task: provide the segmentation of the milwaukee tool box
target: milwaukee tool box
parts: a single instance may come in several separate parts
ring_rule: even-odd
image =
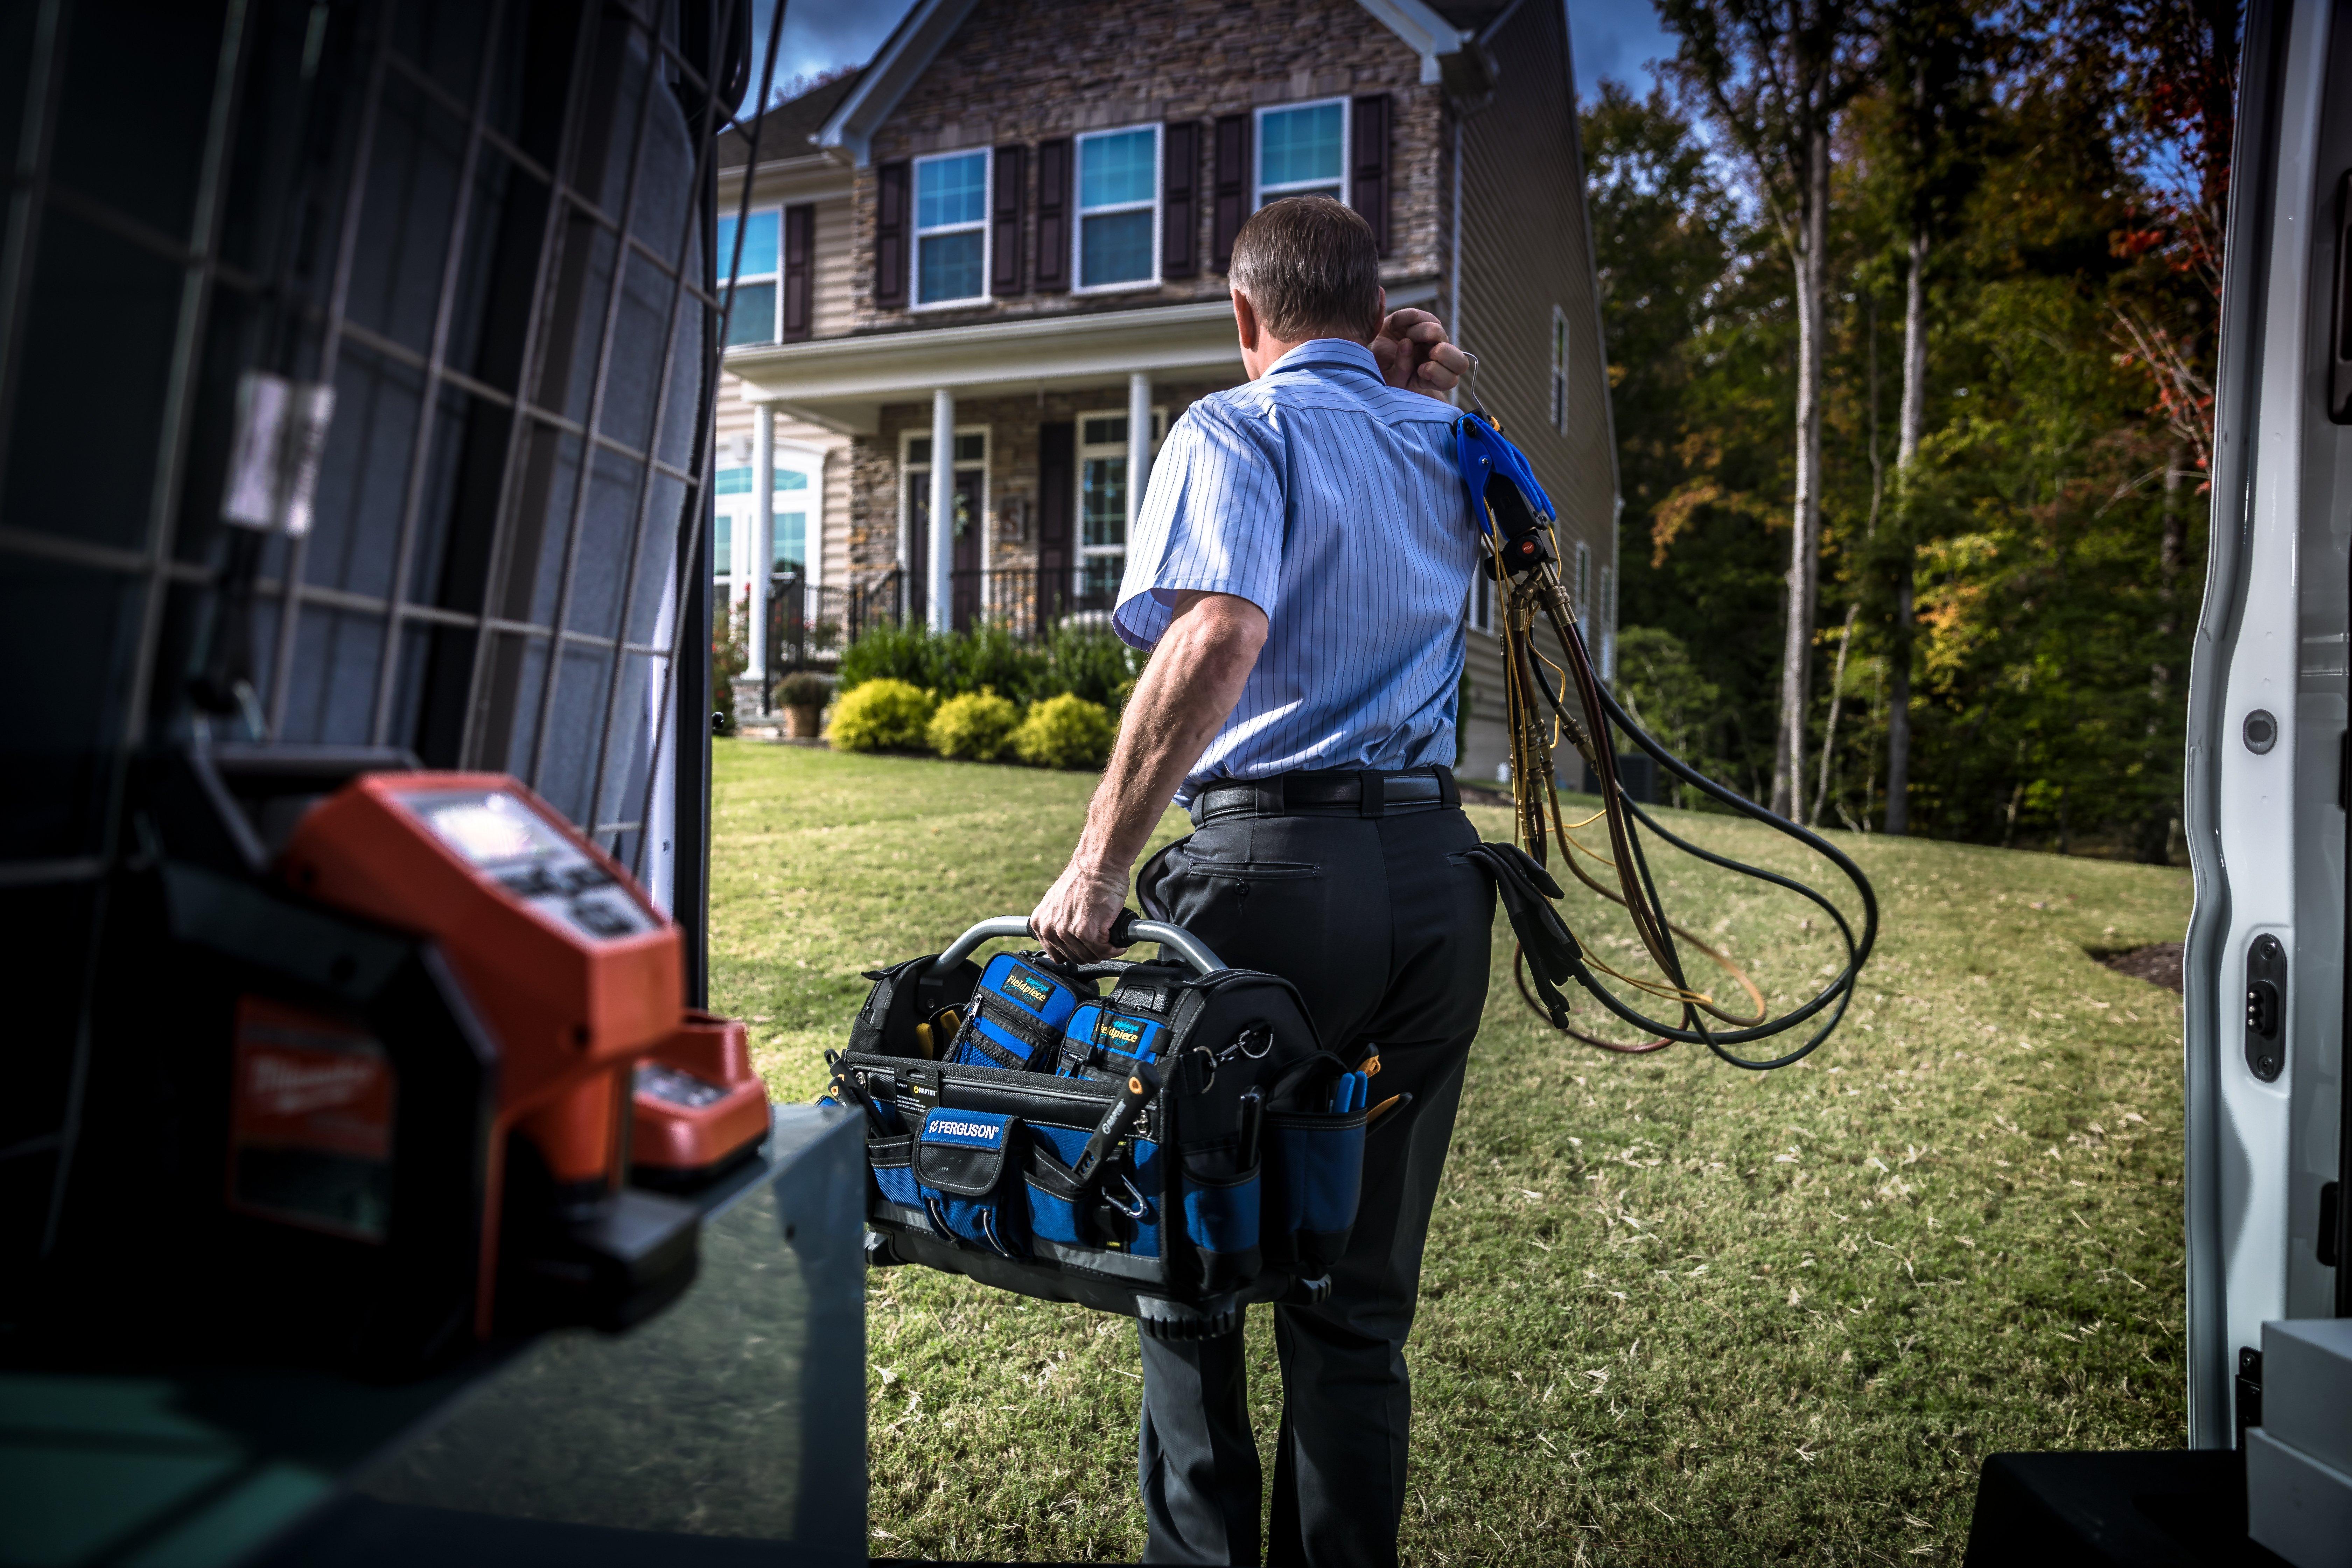
[[[913,1264],[958,1273],[1022,1294],[1135,1316],[1157,1338],[1205,1337],[1228,1331],[1251,1300],[1320,1300],[1354,1221],[1360,1183],[1369,1082],[1378,1058],[1350,1066],[1322,1048],[1295,987],[1276,975],[1228,968],[1186,931],[1125,915],[1117,938],[1160,942],[1160,960],[1062,966],[1040,952],[1000,953],[980,965],[969,956],[989,939],[1029,934],[1020,917],[982,921],[944,952],[877,971],[845,1052],[832,1055],[831,1100],[860,1109],[866,1119],[868,1258],[874,1265]]]

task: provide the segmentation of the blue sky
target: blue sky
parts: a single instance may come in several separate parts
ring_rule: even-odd
[[[912,0],[789,0],[775,75],[779,86],[841,66],[862,64],[877,48],[909,7]],[[1591,96],[1602,76],[1618,78],[1645,94],[1652,76],[1645,63],[1672,54],[1672,43],[1660,29],[1652,0],[1570,0],[1569,8],[1580,96]],[[754,0],[754,72],[759,68],[775,0]]]

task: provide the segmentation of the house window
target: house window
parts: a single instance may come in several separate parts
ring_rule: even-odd
[[[821,457],[778,452],[775,461],[771,573],[800,573],[804,569],[816,530],[813,526],[814,499],[819,492]],[[747,464],[719,468],[713,483],[715,516],[713,540],[714,580],[722,586],[741,582],[750,565],[758,522],[752,468]]]
[[[917,252],[917,306],[932,306],[972,301],[986,299],[986,221],[990,156],[985,150],[919,159],[915,164]]]
[[[1563,436],[1568,430],[1568,399],[1569,331],[1566,314],[1561,308],[1554,306],[1551,327],[1550,412],[1551,423]]]
[[[1147,285],[1158,281],[1160,127],[1152,126],[1080,136],[1077,142],[1079,216],[1075,241],[1077,247],[1077,286],[1081,289]]]
[[[1579,541],[1573,545],[1572,605],[1579,621],[1589,626],[1591,622],[1592,563],[1591,551],[1585,542]]]
[[[1084,416],[1079,422],[1080,530],[1077,592],[1087,605],[1108,607],[1115,599],[1125,570],[1129,421],[1125,413]],[[1164,427],[1164,412],[1155,409],[1152,417],[1152,441],[1155,453]]]
[[[779,210],[770,209],[750,213],[742,218],[741,252],[732,289],[722,290],[722,299],[731,295],[732,305],[728,322],[727,346],[776,342],[779,255]],[[722,271],[735,262],[738,218],[731,213],[718,219],[716,260]]]
[[[1348,106],[1346,99],[1259,110],[1258,128],[1257,206],[1285,196],[1321,195],[1342,200]]]

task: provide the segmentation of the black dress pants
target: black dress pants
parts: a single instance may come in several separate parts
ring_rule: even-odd
[[[1484,872],[1458,858],[1478,837],[1460,810],[1444,806],[1368,816],[1356,805],[1215,816],[1147,864],[1138,881],[1144,911],[1188,929],[1228,963],[1288,977],[1301,990],[1323,1046],[1352,1062],[1367,1043],[1377,1044],[1382,1067],[1370,1085],[1372,1104],[1404,1091],[1414,1098],[1370,1130],[1358,1220],[1324,1304],[1274,1308],[1284,1391],[1266,1556],[1272,1564],[1393,1565],[1405,1495],[1410,1398],[1403,1348],[1416,1306],[1421,1256],[1488,977],[1493,889]],[[1244,1337],[1240,1331],[1213,1340],[1181,1343],[1142,1340],[1145,1388],[1138,1465],[1149,1530],[1146,1563],[1257,1563],[1262,1472],[1247,1415]]]

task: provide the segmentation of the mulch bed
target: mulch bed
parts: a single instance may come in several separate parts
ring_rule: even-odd
[[[2092,952],[2096,961],[2115,971],[2179,993],[2183,990],[2181,942],[2160,942],[2128,950]]]

